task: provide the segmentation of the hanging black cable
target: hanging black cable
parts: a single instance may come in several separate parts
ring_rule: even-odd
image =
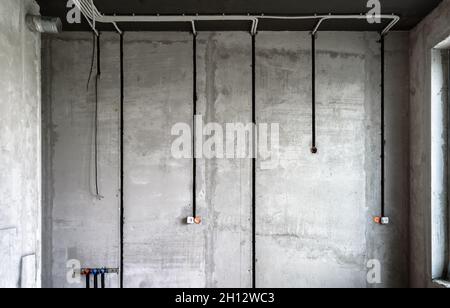
[[[89,75],[87,83],[87,92],[89,92],[90,83],[92,78],[94,67],[95,59],[97,59],[97,70],[95,82],[95,100],[94,123],[94,188],[95,192],[94,193],[97,198],[101,199],[99,188],[98,155],[98,106],[99,102],[98,91],[98,86],[101,73],[100,66],[100,59],[101,55],[100,50],[100,36],[93,33],[92,48],[92,53],[90,69]]]
[[[123,32],[120,36],[120,288],[124,288],[124,223],[125,219],[124,214],[124,36]]]
[[[384,35],[381,35],[381,95],[381,218],[387,217],[385,215],[385,39]]]
[[[92,48],[92,52],[91,61],[90,70],[87,82],[86,89],[87,93],[89,91],[90,81],[91,81],[93,72],[95,59],[96,45],[96,35],[97,34],[93,33]]]
[[[257,152],[257,133],[256,124],[257,120],[256,115],[256,36],[254,33],[252,36],[252,114],[253,132],[252,137],[253,141],[252,146],[252,287],[256,289],[256,262],[257,264],[256,255],[256,168],[257,158],[256,160]]]
[[[95,190],[97,198],[101,199],[99,188],[99,169],[98,164],[99,166],[98,155],[98,119],[99,103],[98,86],[101,74],[101,63],[100,38],[99,34],[96,41],[97,51],[97,73],[95,83],[95,113],[94,136],[94,140],[95,170]]]
[[[196,145],[196,126],[197,104],[198,99],[197,90],[197,35],[195,32],[193,35],[193,125],[192,142],[193,164],[193,193],[192,197],[193,209],[193,214],[194,220],[197,216],[197,203],[196,192],[197,188],[196,181],[197,170]]]
[[[312,45],[312,142],[311,153],[313,154],[317,154],[318,150],[316,146],[316,34],[312,33],[311,35]]]

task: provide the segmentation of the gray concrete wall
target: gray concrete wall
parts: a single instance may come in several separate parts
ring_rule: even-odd
[[[0,255],[0,287],[39,287],[41,270],[41,225],[40,221],[41,217],[41,152],[40,132],[41,124],[40,106],[41,96],[40,71],[40,35],[30,32],[25,24],[25,13],[39,14],[39,8],[35,2],[30,0],[1,0],[0,5],[0,86],[2,92],[0,99]]]
[[[77,259],[85,267],[93,268],[102,267],[118,267],[119,230],[119,171],[120,153],[119,149],[120,53],[118,37],[114,35],[102,35],[102,74],[99,84],[99,182],[100,194],[105,197],[100,200],[94,195],[94,123],[95,94],[94,87],[96,68],[95,60],[92,79],[87,90],[88,77],[91,67],[93,37],[89,34],[65,34],[58,37],[45,37],[43,41],[43,100],[45,139],[45,167],[44,172],[46,180],[44,215],[45,227],[44,231],[46,242],[44,246],[45,263],[44,287],[68,287],[66,277],[68,260]],[[118,286],[114,276],[107,283],[108,288]]]
[[[372,217],[379,215],[380,193],[380,46],[374,33],[325,32],[319,34],[317,64],[318,92],[318,156],[310,155],[311,98],[311,65],[310,38],[308,33],[268,32],[257,36],[257,121],[280,124],[281,157],[277,169],[266,170],[257,165],[257,287],[366,287],[367,260],[379,259],[382,267],[382,287],[408,287],[409,155],[409,38],[407,33],[392,33],[387,40],[386,108],[387,113],[387,213],[392,219],[392,225],[382,227],[372,224]],[[198,191],[199,213],[205,221],[201,226],[188,226],[182,222],[191,212],[191,161],[173,159],[170,152],[172,142],[171,129],[178,122],[191,123],[192,105],[192,35],[180,33],[126,33],[125,38],[125,274],[125,287],[251,287],[251,165],[249,159],[201,159],[198,168]],[[80,259],[84,266],[113,266],[118,264],[118,112],[119,102],[118,35],[102,35],[103,69],[100,90],[100,161],[101,189],[106,198],[99,202],[91,195],[93,111],[92,89],[86,94],[86,85],[90,63],[91,35],[72,33],[45,40],[45,114],[48,140],[46,217],[52,226],[47,232],[53,239],[47,249],[52,276],[47,278],[48,285],[69,287],[65,281],[66,261],[73,258]],[[199,111],[209,123],[251,122],[251,41],[248,33],[200,33],[198,51],[199,71]],[[111,279],[111,286],[117,286],[117,279]]]
[[[411,286],[416,287],[432,286],[432,280],[436,278],[442,278],[442,256],[446,245],[439,247],[435,245],[439,243],[439,237],[445,237],[441,230],[445,229],[442,211],[438,210],[448,207],[447,195],[447,187],[444,187],[443,175],[446,162],[446,149],[442,148],[447,142],[443,129],[446,125],[447,116],[442,91],[442,69],[439,69],[440,59],[433,48],[450,37],[450,26],[448,22],[448,16],[450,12],[450,1],[444,0],[441,5],[413,30],[410,35],[411,51],[410,61],[411,73],[411,96],[410,100],[411,116],[411,145],[410,149],[411,161],[411,218],[410,222],[411,236],[411,254],[415,256],[411,260]]]
[[[175,160],[171,154],[171,127],[177,123],[192,123],[192,51],[189,34],[126,34],[124,51],[125,71],[125,143],[124,147],[125,197],[125,244],[124,251],[125,273],[125,286],[130,287],[201,287],[205,285],[206,227],[196,228],[185,224],[186,217],[192,215],[190,189],[191,185],[192,163],[188,160]]]
[[[405,55],[408,51],[408,39],[406,33],[395,33],[387,38],[386,112],[387,126],[387,213],[394,221],[389,227],[381,228],[371,223],[371,217],[379,215],[380,193],[379,137],[380,117],[380,53],[376,34],[358,33],[321,33],[317,42],[318,142],[319,156],[309,155],[310,139],[310,39],[307,34],[268,34],[259,36],[259,89],[261,121],[280,121],[282,129],[281,143],[284,156],[278,169],[261,173],[259,180],[259,240],[260,278],[263,286],[280,286],[360,287],[366,285],[366,265],[368,260],[377,259],[381,261],[383,272],[383,286],[404,286],[407,282],[407,260],[408,176],[408,86],[405,78],[409,72]]]

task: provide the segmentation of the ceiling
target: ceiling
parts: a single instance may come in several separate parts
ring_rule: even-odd
[[[163,15],[194,14],[240,14],[292,15],[335,14],[355,14],[366,13],[370,10],[367,7],[368,0],[93,0],[100,12],[106,14],[131,15],[154,15],[159,14]],[[438,5],[443,0],[380,0],[383,14],[400,14],[401,20],[393,30],[410,30]],[[37,0],[41,7],[41,14],[47,16],[59,16],[63,22],[65,31],[90,31],[89,27],[85,20],[80,24],[67,24],[66,16],[68,9],[66,5],[69,0]],[[341,20],[339,21],[328,21],[321,26],[321,30],[380,31],[387,23],[372,25],[363,20]],[[163,23],[157,23],[135,24],[118,24],[123,31],[187,31],[191,29],[189,24]],[[268,30],[278,31],[287,30],[310,30],[314,27],[315,21],[273,21],[263,20],[259,26],[259,31]],[[250,30],[250,25],[245,22],[201,22],[197,24],[198,30]],[[97,25],[99,29],[105,31],[115,30],[109,25]]]

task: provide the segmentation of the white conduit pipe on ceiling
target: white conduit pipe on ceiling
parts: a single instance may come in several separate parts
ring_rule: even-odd
[[[98,10],[94,4],[93,0],[73,0],[73,2],[76,6],[81,12],[97,36],[99,35],[99,34],[96,28],[96,23],[98,22],[103,23],[103,22],[99,20],[103,15]],[[110,22],[115,28],[119,34],[122,34],[122,32],[119,28],[115,22]]]
[[[400,21],[400,17],[396,15],[367,15],[363,14],[357,15],[335,15],[331,14],[327,15],[291,16],[254,15],[200,15],[190,16],[186,15],[156,16],[138,16],[136,15],[126,16],[104,15],[99,12],[93,3],[93,0],[73,0],[75,4],[81,11],[88,21],[94,32],[98,33],[95,27],[95,23],[108,23],[113,24],[117,31],[121,34],[122,32],[117,25],[117,23],[127,23],[166,22],[183,22],[191,24],[193,33],[197,33],[195,22],[200,21],[247,21],[252,23],[251,34],[254,35],[258,32],[258,25],[260,20],[317,20],[317,24],[312,31],[313,36],[317,33],[320,27],[325,21],[332,20],[339,20],[352,19],[359,20],[368,19],[390,20],[391,22],[380,32],[384,36]]]

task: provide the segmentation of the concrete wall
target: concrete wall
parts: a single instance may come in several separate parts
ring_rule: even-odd
[[[0,99],[0,255],[0,287],[39,287],[41,270],[41,229],[41,175],[40,171],[41,161],[41,144],[40,140],[41,116],[40,104],[41,100],[40,67],[40,35],[30,32],[25,24],[25,13],[39,14],[39,8],[34,1],[26,0],[1,0],[0,5],[0,86],[2,92]]]
[[[442,256],[446,246],[436,246],[443,241],[439,238],[445,238],[443,212],[439,210],[448,207],[447,192],[443,175],[446,164],[446,134],[443,129],[447,124],[446,101],[444,92],[446,88],[442,82],[442,69],[439,54],[432,49],[450,37],[450,27],[448,20],[450,13],[450,1],[444,0],[440,6],[415,28],[410,34],[411,52],[410,60],[411,72],[411,96],[410,100],[411,116],[411,145],[410,149],[411,161],[411,218],[410,222],[411,236],[411,254],[415,256],[411,260],[411,286],[416,287],[432,286],[432,280],[436,278],[442,278]]]
[[[383,286],[405,286],[407,282],[407,241],[408,193],[408,105],[408,86],[405,80],[409,72],[406,57],[408,41],[406,33],[395,33],[387,38],[387,66],[386,86],[387,124],[387,213],[393,220],[393,224],[386,228],[373,225],[370,218],[379,214],[380,194],[379,136],[380,118],[380,52],[376,34],[360,33],[321,33],[318,40],[317,77],[318,106],[317,120],[319,156],[309,155],[310,139],[310,37],[306,34],[270,34],[259,36],[259,89],[261,121],[274,121],[282,124],[281,139],[282,157],[279,169],[261,172],[259,179],[259,242],[258,246],[259,274],[262,286],[297,287],[317,286],[322,287],[366,287],[366,265],[368,260],[377,259],[381,261],[383,272]]]
[[[96,64],[93,68],[94,74],[87,90],[88,77],[91,68],[92,48],[93,41],[91,34],[70,34],[56,38],[47,36],[43,41],[43,108],[44,120],[45,164],[44,175],[46,179],[44,215],[45,227],[44,231],[46,242],[44,246],[45,262],[44,287],[67,287],[67,261],[74,259],[81,261],[83,267],[118,267],[119,230],[119,141],[120,63],[119,41],[115,35],[102,35],[102,75],[98,85],[99,89],[99,188],[103,199],[99,200],[94,194],[94,134],[95,82]],[[108,287],[117,287],[116,278],[106,282]]]
[[[308,33],[268,32],[257,36],[257,114],[259,122],[280,123],[280,159],[277,168],[267,170],[258,165],[257,182],[257,287],[366,287],[367,260],[379,259],[382,267],[382,287],[408,287],[409,149],[409,70],[408,56],[409,38],[407,33],[392,33],[387,40],[386,107],[387,111],[387,213],[392,219],[392,225],[382,227],[372,224],[372,217],[379,215],[380,187],[380,47],[376,33],[325,32],[319,34],[317,67],[318,89],[318,156],[312,156],[309,151],[311,139],[311,43]],[[248,159],[201,159],[198,168],[198,191],[199,213],[205,221],[201,226],[187,226],[183,222],[191,213],[191,159],[177,160],[171,157],[172,125],[181,122],[191,123],[192,103],[192,36],[184,33],[126,33],[124,54],[125,66],[125,287],[251,287],[251,165]],[[100,162],[101,191],[105,198],[99,202],[92,194],[93,140],[93,91],[85,89],[90,67],[92,39],[89,34],[72,33],[45,40],[44,57],[45,120],[47,132],[47,182],[45,212],[50,228],[45,232],[53,239],[46,247],[51,275],[45,279],[48,286],[69,287],[66,281],[66,260],[75,258],[82,261],[83,266],[118,266],[118,177],[119,37],[113,34],[102,34],[102,75],[100,83]],[[251,41],[248,33],[228,33],[200,33],[198,40],[199,110],[207,123],[251,122]],[[117,277],[111,277],[110,286],[117,286]]]

